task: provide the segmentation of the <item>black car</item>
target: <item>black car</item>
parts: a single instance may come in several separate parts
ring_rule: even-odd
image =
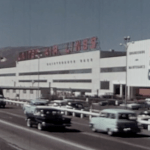
[[[41,130],[46,129],[46,128],[51,126],[64,128],[68,126],[71,126],[71,119],[63,116],[60,110],[53,108],[48,107],[50,106],[37,106],[33,114],[34,115],[26,115],[27,119],[26,117],[27,125],[28,127],[32,127],[32,126],[36,125],[39,130]]]
[[[0,106],[4,108],[5,108],[6,103],[5,98],[3,95],[0,95]]]
[[[69,108],[79,110],[89,111],[90,107],[88,103],[84,101],[76,100],[71,100],[73,101],[68,101],[67,104],[67,106],[65,107]]]
[[[69,109],[81,110],[85,111],[89,111],[90,110],[90,106],[87,102],[80,100],[71,100],[67,102],[66,108]],[[81,115],[79,113],[75,113],[77,117],[78,116]],[[68,115],[72,115],[72,112],[68,112]],[[85,114],[84,116],[86,116]]]

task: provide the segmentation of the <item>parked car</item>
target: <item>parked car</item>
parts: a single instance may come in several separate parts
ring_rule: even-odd
[[[119,109],[105,109],[103,110],[102,110],[99,117],[95,117],[91,118],[90,122],[89,124],[93,131],[101,131],[109,133],[107,134],[109,135],[113,135],[115,133],[133,133],[135,134],[141,131],[141,127],[136,120],[136,115],[133,111],[129,110]]]
[[[54,100],[49,103],[50,106],[59,107],[66,106],[67,105],[67,101],[63,100]]]
[[[36,107],[37,106],[43,106],[48,105],[49,101],[44,99],[45,100],[41,99],[34,99],[28,102],[23,105],[24,114],[33,114]]]
[[[43,130],[47,128],[47,127],[51,127],[51,126],[64,128],[68,126],[71,126],[71,119],[63,116],[61,113],[61,111],[54,108],[50,108],[50,106],[36,106],[35,110],[34,108],[34,113],[30,114],[27,113],[26,116],[27,126],[29,127],[33,127],[31,126],[36,125],[39,130]]]
[[[6,103],[5,98],[3,95],[0,95],[0,107],[6,108],[5,107]]]
[[[137,110],[142,107],[141,106],[141,105],[137,103],[132,103],[128,104],[120,104],[121,107],[127,107],[128,109]]]
[[[144,129],[147,129],[148,128],[148,124],[143,123],[143,121],[148,121],[150,118],[150,110],[145,110],[147,111],[142,111],[137,117],[138,122],[141,124]]]
[[[124,102],[122,100],[112,99],[106,99],[108,100],[103,100],[99,102],[100,107],[101,106],[110,105],[118,105]]]
[[[89,111],[90,107],[88,103],[84,101],[78,100],[71,100],[67,102],[66,108],[80,110]]]

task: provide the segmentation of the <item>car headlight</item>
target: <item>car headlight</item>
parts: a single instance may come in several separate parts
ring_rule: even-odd
[[[40,115],[43,117],[46,115],[42,114]]]

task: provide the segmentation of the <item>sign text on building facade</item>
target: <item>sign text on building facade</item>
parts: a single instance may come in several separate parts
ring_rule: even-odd
[[[63,44],[56,45],[44,48],[36,49],[29,50],[24,52],[20,52],[18,57],[18,61],[34,59],[36,59],[39,51],[43,54],[42,55],[41,58],[46,57],[56,56],[61,55],[70,54],[79,52],[89,50],[97,49],[98,47],[98,42],[97,37],[91,37],[93,38],[89,38],[81,40],[75,41],[76,42],[71,42]]]

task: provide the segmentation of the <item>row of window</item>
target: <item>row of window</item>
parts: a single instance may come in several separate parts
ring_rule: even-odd
[[[16,76],[16,73],[7,73],[5,74],[0,74],[0,76]]]
[[[77,74],[88,73],[92,73],[92,69],[77,69],[73,70],[67,70],[53,71],[45,71],[41,72],[43,71],[39,72],[29,72],[19,73],[19,76],[34,75],[39,75],[37,74],[41,75],[45,75],[56,74]]]
[[[72,64],[70,63],[76,63],[76,61],[74,60],[69,60],[71,61],[67,61],[57,62],[47,63],[47,65],[53,65],[66,64],[70,64],[68,63]],[[88,62],[93,61],[92,57],[91,59],[85,59],[79,61],[81,62]]]
[[[37,82],[47,82],[47,80],[19,80],[19,82],[34,82],[32,83]]]
[[[100,72],[102,73],[111,72],[125,72],[126,71],[126,67],[109,67],[105,68],[100,68]]]
[[[76,82],[87,83],[91,83],[93,81],[90,79],[77,79],[79,80],[75,79],[71,79],[73,80],[53,80],[53,82],[63,82],[61,83],[67,82],[71,82],[71,83],[75,82],[76,84]]]

